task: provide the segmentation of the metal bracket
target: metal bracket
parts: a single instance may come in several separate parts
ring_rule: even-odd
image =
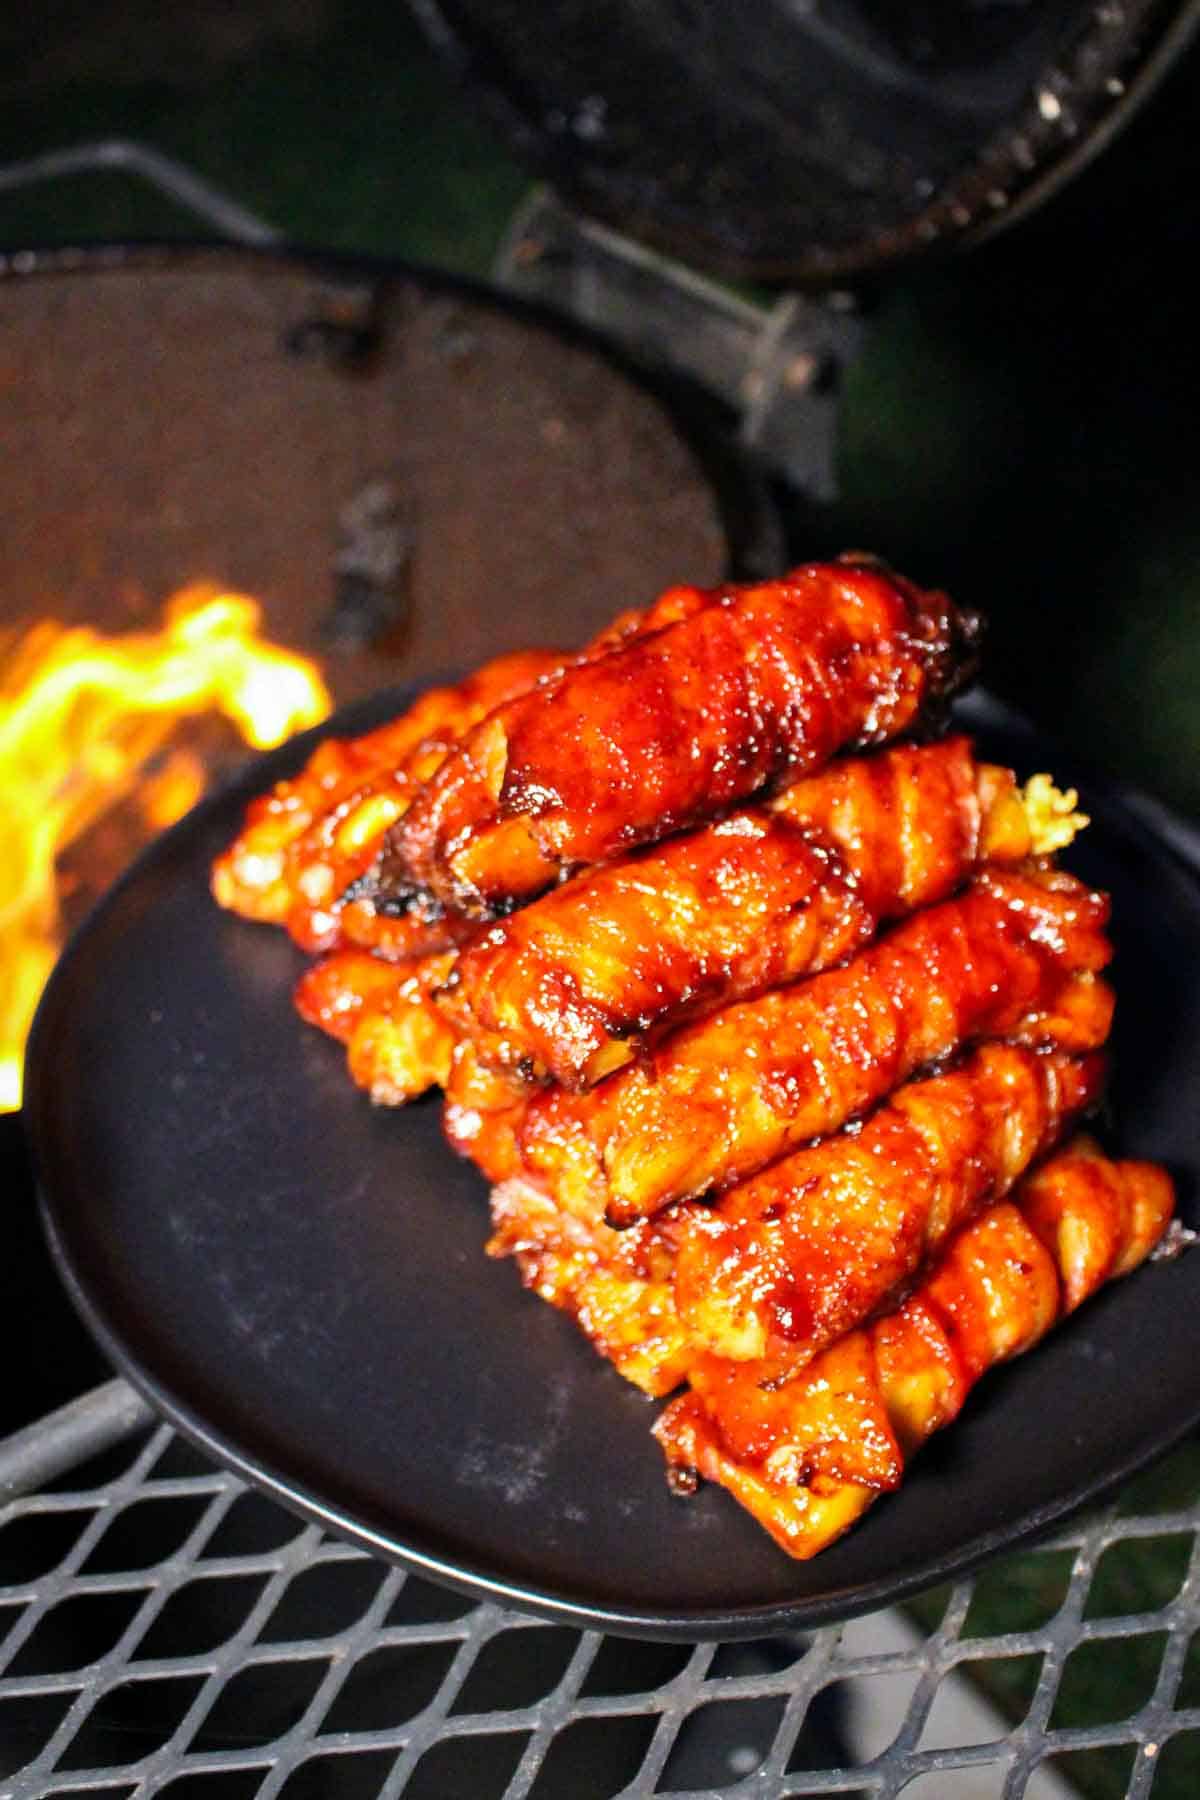
[[[0,194],[43,182],[86,174],[120,174],[139,179],[232,242],[261,248],[282,242],[280,232],[198,173],[150,145],[127,139],[104,139],[77,144],[0,166]]]
[[[537,188],[515,213],[493,264],[493,277],[505,290],[548,306],[610,339],[641,364],[690,379],[725,402],[737,418],[739,440],[797,488],[818,500],[836,497],[836,455],[841,375],[860,347],[864,329],[853,296],[839,292],[818,300],[790,292],[769,305],[759,304],[568,210],[549,188]]]

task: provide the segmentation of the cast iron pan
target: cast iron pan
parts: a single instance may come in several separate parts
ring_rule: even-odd
[[[103,1348],[162,1411],[212,1455],[327,1527],[440,1581],[585,1625],[662,1638],[761,1636],[873,1607],[962,1570],[1040,1529],[1151,1458],[1200,1419],[1193,1324],[1200,1306],[1200,1252],[1144,1269],[1100,1296],[1035,1352],[985,1381],[958,1424],[917,1458],[905,1487],[814,1563],[793,1565],[719,1489],[673,1500],[649,1428],[656,1409],[599,1360],[568,1321],[520,1290],[514,1268],[485,1260],[485,1188],[442,1144],[436,1103],[375,1111],[347,1080],[340,1049],[298,1023],[288,996],[302,962],[283,934],[223,915],[208,898],[208,865],[236,830],[247,798],[300,764],[317,739],[312,733],[262,760],[155,843],[74,938],[47,988],[30,1044],[26,1112],[48,1229],[62,1276]],[[1082,784],[1093,823],[1072,863],[1113,892],[1118,950],[1113,1137],[1123,1151],[1165,1160],[1180,1178],[1183,1217],[1193,1222],[1198,1154],[1193,1100],[1200,1069],[1200,888],[1103,780]],[[1069,759],[979,699],[963,714],[989,757],[1077,779]],[[396,694],[345,712],[333,728],[358,732],[398,708]]]
[[[1042,0],[1042,4],[938,4],[925,0],[559,0],[551,8],[517,0],[409,0],[425,29],[527,163],[542,171],[572,204],[692,264],[729,275],[815,284],[862,276],[939,243],[977,240],[1046,197],[1090,159],[1124,123],[1190,37],[1200,13],[1196,0]]]

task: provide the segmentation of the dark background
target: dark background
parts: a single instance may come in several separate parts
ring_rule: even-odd
[[[845,380],[839,456],[841,499],[829,508],[784,495],[794,553],[812,556],[847,545],[876,549],[921,580],[942,585],[991,613],[988,682],[1076,747],[1191,814],[1200,810],[1200,461],[1196,454],[1197,300],[1187,256],[1196,234],[1200,139],[1195,127],[1198,57],[1193,49],[1115,146],[1037,217],[971,254],[904,270],[862,295],[871,319],[865,351]],[[0,16],[0,164],[101,136],[135,137],[188,163],[300,243],[398,255],[482,276],[528,178],[478,121],[402,10],[355,0],[184,0],[169,8],[142,0],[52,0]],[[195,234],[195,225],[137,183],[110,176],[79,178],[0,197],[0,247]],[[1,1311],[8,1336],[29,1343],[41,1301],[19,1273],[37,1240],[23,1212],[10,1241]],[[36,1365],[16,1404],[54,1404],[99,1370],[66,1326],[55,1366]],[[20,1182],[21,1143],[5,1121],[0,1178]]]

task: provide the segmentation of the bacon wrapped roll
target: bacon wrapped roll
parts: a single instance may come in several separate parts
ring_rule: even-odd
[[[881,922],[944,899],[982,862],[1019,862],[1040,848],[1011,772],[975,760],[968,739],[957,737],[919,748],[903,746],[836,764],[778,795],[769,806],[740,810],[714,825],[577,877],[482,932],[461,956],[440,999],[451,1017],[493,1059],[505,1056],[574,1090],[586,1089],[688,1019],[838,963],[873,938]]]
[[[770,1385],[786,1379],[828,1343],[892,1300],[970,1215],[1003,1195],[1100,1097],[1104,1060],[988,1043],[951,1072],[912,1082],[871,1118],[860,1134],[850,1129],[785,1159],[751,1181],[729,1190],[715,1207],[686,1201],[623,1232],[564,1209],[513,1171],[510,1129],[504,1125],[505,1154],[496,1157],[497,1124],[491,1113],[485,1171],[493,1181],[490,1255],[514,1257],[524,1285],[571,1317],[621,1374],[653,1396],[663,1395],[684,1378],[692,1361],[715,1354],[742,1363],[747,1379]]]
[[[369,866],[387,829],[402,815],[422,781],[429,777],[461,736],[500,703],[529,689],[542,675],[561,664],[561,656],[551,651],[524,651],[494,659],[456,686],[435,688],[420,696],[403,715],[355,739],[322,741],[298,776],[281,782],[249,805],[242,831],[212,869],[212,891],[220,905],[252,920],[289,926],[301,947],[313,951],[332,948],[340,938],[332,907],[348,884]]]
[[[390,837],[380,868],[380,890],[428,891],[447,907],[486,917],[534,894],[579,864],[595,862],[713,816],[763,787],[776,787],[818,767],[843,748],[877,744],[912,730],[964,677],[972,662],[976,624],[941,595],[924,593],[879,569],[848,564],[807,566],[774,583],[715,591],[697,612],[545,682],[536,693],[498,706],[443,764]]]
[[[689,616],[708,600],[700,589],[682,587],[668,590],[648,608],[624,613],[572,658],[551,650],[527,651],[494,659],[456,686],[423,694],[405,716],[360,739],[322,745],[297,782],[284,783],[251,810],[246,830],[214,874],[217,897],[238,911],[284,924],[302,948],[315,953],[348,941],[397,962],[465,941],[474,928],[428,896],[407,896],[399,906],[389,905],[367,877],[385,835],[462,736],[500,703],[531,690],[552,671],[581,664]],[[278,878],[263,894],[252,885],[271,870],[278,847],[284,852]]]
[[[1088,1147],[1069,1150],[1022,1183],[1015,1200],[994,1204],[954,1238],[934,1271],[898,1310],[841,1338],[794,1380],[770,1392],[744,1379],[736,1366],[713,1359],[692,1368],[692,1389],[668,1406],[654,1428],[676,1489],[689,1493],[700,1476],[725,1486],[789,1555],[811,1558],[849,1528],[880,1494],[898,1487],[908,1458],[931,1434],[956,1418],[974,1384],[990,1367],[1031,1347],[1060,1319],[1106,1282],[1126,1273],[1147,1257],[1167,1229],[1174,1203],[1171,1181],[1162,1169],[1143,1163],[1110,1163]]]
[[[744,1178],[799,1144],[834,1131],[875,1104],[913,1073],[976,1039],[1003,1035],[1085,1053],[1103,1043],[1111,1018],[1111,993],[1095,976],[1109,959],[1106,898],[1059,871],[1001,872],[986,870],[960,896],[916,914],[844,966],[721,1011],[675,1034],[642,1063],[622,1070],[584,1095],[550,1090],[533,1098],[519,1127],[524,1172],[570,1210],[593,1215],[601,1208],[613,1225],[627,1225],[671,1203]]]
[[[774,1376],[796,1367],[893,1298],[957,1228],[987,1204],[1004,1196],[1034,1160],[1046,1152],[1101,1095],[1105,1063],[1099,1053],[1084,1058],[987,1043],[952,1071],[903,1085],[856,1133],[842,1133],[792,1155],[724,1193],[714,1207],[680,1207],[675,1220],[674,1289],[681,1320],[697,1347],[736,1361],[772,1359]]]

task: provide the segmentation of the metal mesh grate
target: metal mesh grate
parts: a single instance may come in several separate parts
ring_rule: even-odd
[[[918,1603],[921,1627],[893,1613],[761,1644],[683,1646],[632,1642],[576,1632],[442,1591],[324,1536],[208,1464],[163,1426],[0,1510],[0,1795],[242,1796],[419,1796],[423,1800],[576,1800],[589,1795],[910,1795],[914,1798],[1126,1793],[1172,1800],[1200,1792],[1200,1657],[1190,1646],[1200,1618],[1200,1445],[1188,1444],[1115,1503],[1034,1548]]]

